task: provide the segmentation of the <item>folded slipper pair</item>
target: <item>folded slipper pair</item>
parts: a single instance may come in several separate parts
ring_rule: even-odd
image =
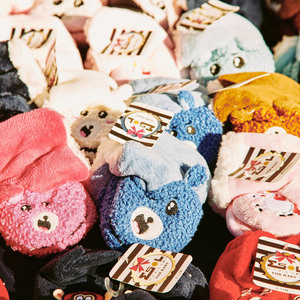
[[[184,141],[196,149],[205,159],[211,170],[213,170],[215,165],[223,131],[222,123],[215,117],[213,112],[207,107],[207,97],[205,88],[197,83],[189,80],[157,77],[134,80],[129,82],[133,89],[133,96],[132,103],[139,102],[164,109],[173,112],[174,114],[166,131],[173,135],[177,138]]]
[[[284,250],[284,243],[292,244],[293,249],[299,248],[300,240],[300,236],[296,235],[288,238],[278,240],[273,234],[262,231],[248,232],[232,240],[227,246],[217,262],[211,276],[209,284],[209,292],[211,300],[227,299],[254,300],[258,299],[265,300],[295,300],[299,299],[299,291],[296,284],[297,276],[295,271],[297,263],[292,264],[293,255],[289,256],[289,247]],[[267,271],[272,272],[272,270],[263,271],[263,268],[259,266],[263,261],[262,257],[266,258],[268,254],[271,261],[269,262],[270,268],[273,268],[274,276],[268,274],[269,278],[265,277]],[[277,252],[271,253],[270,248],[279,242],[283,241]],[[270,243],[264,241],[263,245],[258,247],[259,238],[265,238],[272,239]],[[277,273],[285,268],[289,267],[289,271],[285,271],[285,275],[280,280]],[[291,288],[295,289],[291,293],[287,292],[282,292]],[[257,281],[263,278],[258,285],[253,282],[254,278]],[[264,287],[263,283],[267,281],[270,287]],[[277,290],[274,286],[280,285]],[[288,275],[291,278],[287,279]]]
[[[0,135],[2,140],[0,174],[1,195],[0,204],[0,232],[7,245],[13,249],[27,255],[40,257],[64,250],[67,246],[76,244],[85,236],[96,220],[97,213],[94,204],[86,190],[84,184],[89,175],[89,171],[81,153],[75,149],[71,149],[67,142],[66,130],[61,115],[52,110],[44,108],[37,109],[14,116],[0,124]]]
[[[210,202],[213,208],[226,218],[228,229],[233,235],[238,236],[247,231],[261,230],[269,232],[278,237],[286,237],[299,234],[299,200],[298,196],[299,190],[298,178],[299,174],[299,154],[300,138],[289,134],[238,133],[230,132],[223,136],[216,168],[211,185]]]
[[[193,148],[164,131],[152,147],[148,147],[136,141],[127,141],[123,145],[109,139],[99,147],[95,161],[98,168],[92,172],[90,186],[91,195],[97,203],[100,215],[100,228],[104,239],[110,248],[117,249],[125,249],[136,242],[166,250],[179,251],[189,243],[195,232],[203,214],[202,205],[206,200],[210,182],[210,173],[205,159]]]
[[[199,268],[191,264],[186,269],[175,284],[171,290],[165,293],[160,293],[152,291],[150,286],[146,287],[146,290],[139,288],[138,284],[132,285],[124,284],[124,287],[117,292],[119,282],[115,280],[110,280],[107,286],[106,279],[114,266],[121,257],[122,253],[115,250],[93,250],[87,249],[81,246],[77,246],[72,249],[68,250],[52,259],[39,271],[35,280],[34,293],[34,299],[87,299],[101,300],[105,298],[109,295],[118,300],[126,299],[130,300],[139,299],[151,300],[178,297],[185,299],[190,299],[194,294],[199,295],[207,289],[207,282],[205,277]],[[199,299],[208,299],[201,296]]]
[[[211,80],[216,79],[219,75],[243,72],[251,72],[258,71],[274,72],[275,66],[272,53],[266,44],[261,33],[257,27],[244,17],[234,12],[238,8],[219,1],[211,1],[212,5],[208,2],[197,8],[184,13],[180,18],[176,25],[176,29],[172,32],[173,39],[175,44],[175,53],[177,65],[181,71],[182,77],[187,78],[196,79],[200,82],[205,85]]]
[[[93,17],[85,28],[89,47],[86,58],[85,64],[85,68],[98,70],[107,74],[117,81],[118,84],[126,83],[130,80],[141,78],[147,78],[157,76],[180,78],[180,74],[173,56],[173,43],[165,30],[160,26],[156,20],[144,13],[134,11],[129,9],[103,6]]]

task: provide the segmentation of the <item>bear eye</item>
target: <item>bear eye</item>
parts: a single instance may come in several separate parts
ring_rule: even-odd
[[[215,75],[219,73],[221,69],[220,65],[216,64],[214,64],[210,67],[210,71],[212,75]]]
[[[31,206],[29,205],[22,205],[21,208],[22,211],[30,211],[31,210]]]
[[[175,130],[171,130],[170,133],[172,136],[176,137],[178,134],[179,133]]]
[[[167,215],[174,215],[176,214],[178,210],[178,206],[176,202],[176,201],[173,200],[169,202],[166,207],[166,211],[165,209]]]
[[[42,205],[46,207],[47,206],[51,203],[49,202],[42,202]]]
[[[195,128],[192,126],[188,126],[187,128],[187,132],[192,135],[194,135],[196,132]]]
[[[74,7],[78,7],[84,4],[84,1],[82,0],[75,0],[74,3]]]
[[[54,0],[53,3],[54,5],[58,5],[62,3],[64,1],[62,0]]]
[[[242,68],[240,67],[244,66],[245,63],[243,58],[241,57],[236,57],[233,59],[233,63],[234,67],[238,68]]]
[[[105,111],[100,111],[98,114],[99,118],[107,118],[105,117],[109,114]]]
[[[81,110],[80,115],[85,116],[86,116],[88,115],[88,111],[84,110],[86,111],[82,111]]]

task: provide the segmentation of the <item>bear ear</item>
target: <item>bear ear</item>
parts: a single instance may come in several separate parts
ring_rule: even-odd
[[[230,115],[230,119],[231,123],[236,124],[243,123],[249,121],[251,121],[253,118],[253,114],[255,110],[256,109],[250,108],[246,109],[242,109],[235,111],[233,111]]]
[[[278,115],[284,115],[291,112],[296,111],[300,111],[300,105],[289,98],[282,97],[273,101],[273,106],[276,111],[277,111]]]
[[[203,184],[208,180],[208,176],[207,171],[205,167],[199,164],[197,164],[188,169],[188,170],[185,175],[184,180],[188,185],[192,187],[197,187],[201,185],[199,184]]]

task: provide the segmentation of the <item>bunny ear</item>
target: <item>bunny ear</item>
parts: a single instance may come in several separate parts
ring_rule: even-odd
[[[56,112],[52,110],[44,108],[40,108],[29,112],[17,115],[0,124],[0,137],[2,146],[0,150],[1,161],[0,162],[0,186],[5,188],[5,195],[11,197],[15,195],[20,191],[24,189],[37,192],[42,192],[56,187],[70,181],[82,181],[88,178],[89,172],[86,166],[73,152],[67,144],[67,138],[62,116]]]
[[[178,95],[178,101],[183,109],[184,110],[188,110],[195,107],[195,103],[193,95],[188,91],[180,91]]]

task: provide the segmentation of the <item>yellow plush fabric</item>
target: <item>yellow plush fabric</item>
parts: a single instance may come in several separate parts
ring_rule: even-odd
[[[242,121],[249,121],[253,109],[261,109],[261,107],[271,108],[275,105],[277,108],[277,113],[281,110],[281,115],[283,115],[282,110],[284,111],[291,107],[297,110],[300,105],[300,84],[285,75],[278,73],[271,73],[270,75],[262,77],[240,87],[220,91],[215,94],[213,100],[213,107],[216,117],[222,122],[230,121],[230,116],[232,115],[234,119],[240,119]],[[266,73],[267,72],[247,72],[243,73],[227,74],[219,77],[218,81],[225,87],[229,86],[233,84],[242,82]],[[268,118],[272,116],[275,113],[273,111]]]

